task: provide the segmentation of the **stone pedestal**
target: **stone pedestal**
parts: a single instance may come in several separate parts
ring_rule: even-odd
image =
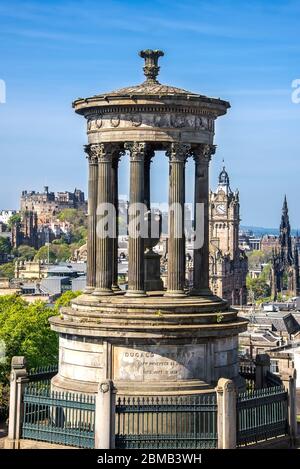
[[[145,291],[163,291],[164,287],[163,282],[160,276],[160,264],[161,256],[153,251],[154,250],[150,250],[145,252],[144,258],[145,280]]]
[[[74,299],[71,307],[62,309],[63,318],[58,316],[50,319],[52,328],[60,333],[60,361],[59,374],[51,381],[54,389],[78,392],[97,393],[98,383],[106,379],[112,379],[119,393],[127,395],[137,394],[142,395],[195,394],[214,387],[221,376],[239,382],[238,349],[238,333],[246,329],[247,322],[237,318],[237,312],[228,309],[227,303],[216,297],[207,298],[191,297],[179,299],[175,302],[158,291],[142,299],[125,297],[122,293],[109,297],[99,305],[96,301],[94,305],[82,297]],[[218,319],[221,310],[223,318],[220,323]]]

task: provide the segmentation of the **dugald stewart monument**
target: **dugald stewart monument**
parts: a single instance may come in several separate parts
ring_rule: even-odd
[[[88,140],[85,148],[89,169],[87,287],[83,294],[72,301],[71,307],[61,308],[61,314],[50,319],[52,329],[59,333],[59,372],[52,380],[51,387],[54,391],[75,393],[96,394],[100,385],[112,383],[117,396],[183,396],[214,392],[219,377],[231,379],[238,388],[243,386],[238,364],[238,334],[247,329],[247,320],[237,317],[237,312],[224,300],[214,295],[209,287],[209,163],[216,149],[214,145],[214,125],[217,118],[225,115],[230,106],[228,102],[159,83],[159,60],[164,54],[161,50],[143,50],[139,54],[145,61],[143,68],[145,79],[141,84],[76,100],[73,104],[75,112],[86,119]],[[164,152],[168,162],[169,215],[167,269],[167,289],[163,290],[160,275],[159,263],[151,253],[151,244],[138,225],[129,231],[128,276],[128,290],[122,292],[118,286],[117,238],[118,234],[118,167],[121,158],[129,158],[130,165],[129,226],[137,219],[151,221],[151,196],[150,192],[151,162],[156,156],[156,152]],[[202,233],[202,242],[194,245],[193,286],[187,290],[185,283],[185,238],[184,233],[185,165],[188,158],[194,161],[194,207],[202,206],[201,217],[196,217],[195,232]],[[142,206],[149,210],[143,213]],[[114,225],[110,231],[107,225]]]

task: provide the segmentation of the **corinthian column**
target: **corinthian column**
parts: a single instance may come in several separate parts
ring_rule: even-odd
[[[196,235],[196,241],[194,250],[193,269],[193,289],[192,293],[196,295],[212,295],[209,285],[209,164],[211,157],[215,152],[216,146],[207,144],[199,144],[193,151],[193,156],[195,163],[195,182],[194,205],[194,227]],[[202,246],[197,246],[200,237],[203,242]],[[202,213],[200,208],[202,203]]]
[[[144,284],[144,240],[142,230],[142,224],[144,220],[144,211],[141,206],[144,206],[144,161],[147,148],[146,143],[136,142],[125,143],[125,149],[130,151],[130,192],[129,215],[129,225],[130,223],[128,246],[128,290],[126,295],[136,297],[145,295]],[[140,221],[139,225],[136,220]]]
[[[107,229],[107,225],[114,223],[112,209],[112,183],[111,179],[112,173],[112,160],[115,149],[114,145],[110,143],[91,144],[91,151],[97,155],[98,163],[98,177],[97,212],[97,238],[96,242],[97,248],[96,271],[96,287],[93,294],[99,296],[112,294],[112,234]]]
[[[112,164],[112,201],[115,211],[116,216],[115,231],[115,235],[112,240],[112,291],[119,291],[120,289],[118,285],[118,246],[119,224],[119,207],[118,176],[118,170],[120,158],[124,154],[124,150],[120,148],[116,147],[113,157]]]
[[[185,275],[185,245],[184,222],[185,186],[185,163],[191,145],[179,143],[172,143],[166,153],[169,159],[169,207],[168,252],[168,286],[166,295],[175,297],[184,295]]]
[[[84,149],[87,154],[87,157],[89,165],[88,188],[88,226],[87,249],[87,285],[84,293],[90,293],[94,291],[96,284],[96,226],[97,218],[96,214],[97,206],[97,195],[98,173],[98,160],[96,152],[91,150],[91,145],[85,145]]]
[[[150,212],[151,207],[150,186],[150,168],[153,156],[154,156],[154,150],[150,147],[149,146],[145,155],[144,166],[144,202],[146,207]]]

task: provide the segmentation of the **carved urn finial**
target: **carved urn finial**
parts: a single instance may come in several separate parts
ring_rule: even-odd
[[[158,83],[157,77],[159,73],[160,68],[158,65],[158,58],[164,56],[164,52],[160,50],[154,50],[146,49],[148,50],[143,50],[139,52],[140,57],[144,58],[145,60],[145,66],[143,67],[144,73],[146,77],[146,81],[150,81]]]

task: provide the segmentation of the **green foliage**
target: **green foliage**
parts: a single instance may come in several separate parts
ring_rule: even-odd
[[[12,226],[17,223],[20,223],[21,221],[21,214],[18,213],[13,215],[9,218],[8,223],[8,227],[11,231]]]
[[[16,355],[25,355],[29,368],[52,364],[57,361],[58,349],[58,339],[57,334],[50,329],[49,318],[54,315],[56,311],[46,306],[44,302],[38,301],[30,304],[15,294],[0,297],[0,341],[4,342],[6,353],[6,360],[0,364],[0,382],[5,382],[10,369],[11,358]]]
[[[4,421],[8,418],[9,402],[9,384],[0,383],[0,421]]]
[[[266,283],[268,283],[270,280],[271,268],[271,264],[269,263],[266,265],[265,265],[260,276],[261,279]]]
[[[15,270],[13,262],[8,262],[10,263],[7,263],[0,265],[0,277],[4,277],[6,278],[13,279],[14,277],[14,270]]]
[[[87,236],[87,217],[85,213],[81,210],[75,209],[65,209],[59,213],[58,218],[61,221],[68,222],[71,226],[70,234],[71,236],[71,243],[79,243],[79,247],[84,244],[85,244]]]
[[[253,291],[254,295],[254,299],[257,300],[260,298],[265,298],[269,296],[270,296],[270,287],[263,278],[259,277],[260,278],[251,278],[248,274],[246,281],[246,283],[248,291]]]
[[[56,260],[56,256],[50,245],[49,249],[48,250],[48,246],[42,246],[37,252],[34,258],[34,260],[40,260],[47,261],[49,257],[49,262],[53,264]]]
[[[224,318],[224,314],[223,316],[222,312],[218,312],[216,316],[216,321],[217,323],[221,323]]]
[[[262,264],[270,262],[270,261],[272,257],[272,252],[264,252],[259,250],[255,250],[251,252],[250,251],[247,255],[248,259],[248,265],[250,270],[256,268]]]
[[[81,245],[85,244],[87,237],[87,228],[83,227],[85,226],[79,226],[81,227],[72,228],[71,231],[71,239],[73,243],[80,243],[80,245]]]
[[[25,245],[20,245],[15,251],[14,249],[14,254],[18,257],[23,260],[32,260],[34,257],[36,253],[36,251],[33,247]]]
[[[77,297],[83,293],[80,291],[66,291],[56,300],[55,305],[55,309],[58,311],[60,307],[65,307],[70,306],[71,302],[71,300]]]
[[[11,243],[9,238],[7,237],[0,237],[0,254],[10,254],[11,250]]]
[[[37,252],[34,258],[36,260],[42,260],[47,261],[48,259],[48,251],[49,249],[49,261],[52,263],[56,261],[61,262],[59,261],[64,261],[68,260],[71,256],[72,251],[70,246],[66,244],[51,243],[48,249],[48,246],[42,246]]]
[[[85,214],[82,210],[72,209],[63,209],[58,215],[58,219],[63,222],[67,222],[76,227],[81,226],[85,226],[87,221],[86,218],[87,218]]]

